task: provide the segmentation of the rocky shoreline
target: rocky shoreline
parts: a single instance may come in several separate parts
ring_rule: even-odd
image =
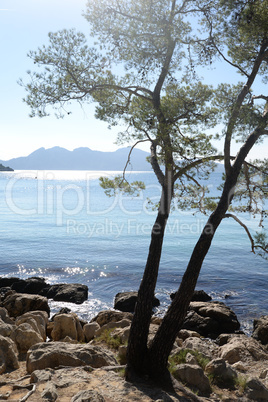
[[[214,301],[202,291],[196,292],[190,306],[183,328],[178,334],[170,357],[169,369],[176,380],[173,393],[168,393],[141,380],[137,383],[131,384],[124,380],[123,375],[126,359],[126,350],[136,292],[118,293],[115,298],[115,309],[100,312],[89,322],[84,321],[69,309],[64,308],[50,318],[50,311],[47,297],[41,295],[37,284],[43,282],[38,278],[30,278],[22,282],[8,278],[0,278],[0,400],[15,401],[89,401],[217,401],[268,401],[268,316],[263,316],[254,321],[254,331],[251,338],[240,331],[240,325],[234,312],[223,303]],[[148,342],[151,341],[162,319],[152,315]],[[81,303],[81,293],[88,292],[82,285],[74,284],[69,290],[70,299],[74,300],[75,286]],[[68,288],[57,284],[60,293],[66,296]],[[15,288],[24,290],[20,293]],[[26,293],[25,289],[32,293]]]

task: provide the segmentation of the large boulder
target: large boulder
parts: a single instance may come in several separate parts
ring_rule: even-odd
[[[45,387],[41,395],[42,399],[45,401],[49,402],[53,402],[57,400],[58,399],[58,395],[56,387],[52,382],[48,382]]]
[[[13,334],[15,327],[14,322],[12,326],[12,324],[9,324],[5,323],[0,317],[0,335],[6,337],[13,338]]]
[[[212,391],[209,381],[208,377],[204,373],[201,367],[197,365],[185,364],[178,364],[174,372],[174,376],[181,381],[186,384],[195,391],[198,391],[201,395],[206,396],[210,395]]]
[[[7,297],[3,302],[3,306],[8,312],[11,317],[17,317],[22,315],[30,311],[37,311],[35,310],[46,311],[50,315],[50,309],[48,305],[48,301],[45,297],[38,295],[30,295],[26,294],[14,293]]]
[[[20,278],[16,277],[0,277],[0,288],[11,287],[15,282],[19,282],[20,280]]]
[[[11,284],[11,289],[14,290],[19,293],[34,294],[39,294],[41,290],[45,288],[47,285],[44,278],[40,277],[31,277],[25,280],[21,279],[17,281],[13,282],[12,286]]]
[[[114,302],[114,308],[123,312],[130,312],[130,313],[134,312],[135,306],[137,300],[138,292],[134,291],[130,291],[128,292],[121,292],[116,294]],[[160,305],[160,301],[154,295],[153,303],[153,307],[157,307]]]
[[[71,400],[71,402],[89,402],[87,401],[96,402],[105,402],[106,400],[101,394],[94,390],[84,390],[86,391],[81,391],[74,396]]]
[[[33,346],[28,350],[26,362],[27,371],[30,373],[36,370],[41,370],[47,368],[53,368],[61,366],[75,366],[73,367],[89,365],[93,367],[98,368],[103,366],[116,365],[117,362],[112,353],[100,347],[87,344],[75,344],[60,342],[50,343],[41,343]]]
[[[99,324],[96,322],[90,322],[92,323],[88,323],[83,326],[83,330],[85,337],[86,341],[88,342],[92,340],[95,337],[96,333],[100,328]]]
[[[260,380],[256,378],[251,378],[247,380],[246,387],[246,394],[249,399],[255,401],[268,401],[268,390]]]
[[[234,382],[237,377],[237,373],[235,369],[231,367],[232,366],[225,361],[225,360],[218,358],[211,361],[206,365],[205,369],[205,373],[213,377],[213,381],[218,385],[223,386],[228,386],[228,384],[231,388],[234,386]]]
[[[190,302],[189,310],[183,324],[183,329],[193,330],[197,332],[202,336],[207,337],[214,339],[221,333],[233,333],[240,329],[240,324],[234,312],[222,302]]]
[[[205,302],[210,301],[212,300],[211,296],[210,296],[203,290],[195,290],[192,297],[191,301],[200,301]],[[173,292],[175,293],[171,293],[170,296],[171,300],[173,300],[174,299],[177,292]]]
[[[106,330],[108,330],[116,328],[116,329],[130,327],[131,323],[131,321],[127,319],[123,319],[123,320],[116,322],[110,322],[104,325],[97,330],[95,335],[98,336],[99,336]]]
[[[14,317],[13,319],[11,318],[10,317],[8,313],[7,309],[3,308],[5,307],[0,307],[0,317],[2,320],[4,322],[8,324],[14,325]]]
[[[254,320],[253,327],[253,332],[252,337],[257,340],[261,342],[263,345],[267,345],[268,343],[268,315],[264,316],[262,316],[258,319]]]
[[[227,339],[227,343],[220,347],[220,357],[225,360],[230,364],[233,364],[240,361],[245,362],[249,362],[263,360],[268,360],[268,353],[265,349],[259,342],[252,338],[249,338],[245,335],[232,335]]]
[[[77,304],[81,304],[88,299],[88,288],[86,285],[76,284],[57,284],[49,286],[46,287],[39,293],[44,296],[50,299],[57,301],[69,302]]]
[[[79,319],[76,314],[72,313],[66,314],[59,314],[55,315],[53,321],[54,323],[53,328],[51,333],[51,337],[53,341],[58,341],[63,340],[67,336],[74,340],[81,342],[85,342],[85,338],[82,327],[80,323]]]
[[[36,344],[44,341],[42,337],[38,331],[34,329],[32,324],[33,324],[34,320],[32,320],[33,322],[25,322],[17,326],[14,331],[14,338],[19,351],[19,352],[24,353],[26,353],[30,347]]]
[[[43,340],[44,341],[46,341],[46,336],[47,338],[46,331],[46,327],[48,323],[48,316],[47,312],[43,311],[31,311],[27,313],[26,313],[21,316],[17,317],[15,322],[18,327],[21,324],[26,323],[30,324],[37,333],[39,333]]]
[[[133,316],[132,313],[123,312],[111,310],[105,310],[107,311],[102,311],[97,314],[91,321],[92,322],[96,322],[100,325],[98,326],[102,326],[110,322],[116,322],[120,321],[125,318],[132,320]]]
[[[9,367],[11,369],[15,369],[19,368],[18,357],[18,353],[17,348],[14,342],[10,339],[6,337],[4,337],[0,335],[0,374],[4,373]]]
[[[188,337],[190,338],[186,338],[182,344],[183,349],[190,349],[196,351],[200,353],[205,357],[209,359],[211,359],[216,355],[218,351],[218,347],[210,340],[208,339],[204,339],[196,337]]]

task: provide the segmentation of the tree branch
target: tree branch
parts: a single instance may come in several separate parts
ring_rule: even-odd
[[[194,161],[190,163],[186,166],[181,168],[180,169],[174,176],[174,182],[180,177],[184,174],[189,170],[199,165],[209,161],[219,160],[223,160],[225,156],[221,155],[214,155],[212,156],[204,157]]]
[[[160,167],[157,159],[156,150],[156,141],[151,141],[151,164],[155,174],[156,174],[157,178],[159,182],[162,187],[164,186],[164,183],[165,177]]]
[[[135,143],[131,148],[129,152],[127,161],[123,170],[122,177],[123,177],[122,181],[126,180],[125,179],[125,175],[127,167],[130,162],[131,154],[133,150],[137,145],[138,144],[140,143],[149,141],[149,139],[143,139],[145,140],[140,140]]]
[[[228,213],[226,214],[225,214],[224,218],[232,218],[242,226],[245,230],[248,236],[251,243],[251,250],[254,254],[255,253],[254,248],[255,248],[255,244],[253,239],[249,231],[249,230],[245,224],[238,218],[235,215]]]
[[[234,105],[225,136],[224,151],[225,158],[224,159],[226,175],[231,173],[230,151],[231,141],[233,132],[240,110],[241,106],[253,83],[256,77],[260,67],[264,59],[267,52],[268,40],[266,40],[261,46],[258,54],[253,65],[251,73],[248,77],[247,83],[243,87],[238,96]]]

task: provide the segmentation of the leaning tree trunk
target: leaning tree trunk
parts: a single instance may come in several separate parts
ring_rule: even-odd
[[[237,180],[238,174],[228,176],[226,181],[222,195],[216,210],[210,216],[194,249],[177,293],[164,318],[156,334],[152,344],[148,352],[148,364],[150,368],[150,377],[161,381],[166,378],[167,365],[168,357],[171,351],[177,335],[182,326],[184,320],[197,282],[202,264],[206,255],[209,250],[213,237],[229,206],[232,198],[232,192]]]
[[[162,195],[157,217],[151,232],[151,241],[146,264],[142,280],[139,288],[137,301],[129,335],[127,354],[127,362],[126,379],[131,380],[133,374],[141,375],[146,371],[145,364],[148,350],[147,345],[148,335],[152,312],[155,288],[157,280],[166,223],[169,216],[170,205],[172,196],[170,186],[165,186],[162,190]]]

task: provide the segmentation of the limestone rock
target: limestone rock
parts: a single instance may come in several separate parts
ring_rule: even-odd
[[[13,338],[13,334],[12,336],[15,326],[13,322],[13,325],[5,323],[0,317],[0,334],[1,336]]]
[[[96,336],[100,336],[105,330],[116,328],[123,328],[128,327],[131,325],[131,321],[127,319],[124,319],[117,322],[110,322],[104,325],[97,330],[96,335]]]
[[[208,374],[212,375],[215,382],[219,385],[223,385],[228,386],[228,383],[232,388],[234,384],[234,381],[237,377],[237,373],[229,364],[225,362],[225,360],[219,358],[211,361],[207,364],[205,369],[205,373]]]
[[[3,308],[5,307],[0,307],[0,317],[2,320],[4,322],[11,325],[14,325],[14,319],[11,319],[9,316],[7,309]]]
[[[30,295],[26,294],[14,293],[6,298],[3,303],[3,307],[5,307],[11,317],[17,317],[22,315],[30,311],[34,311],[38,310],[45,311],[50,315],[50,309],[48,305],[48,302],[46,298],[38,295]]]
[[[80,366],[89,365],[93,367],[100,367],[110,365],[116,365],[117,363],[111,352],[97,346],[93,346],[89,344],[72,344],[60,342],[56,342],[54,343],[42,343],[33,346],[28,350],[26,362],[27,371],[30,373],[35,370],[41,370],[47,368],[54,368],[60,366]]]
[[[39,333],[43,340],[44,341],[46,341],[46,328],[48,321],[48,316],[47,312],[43,311],[33,311],[24,314],[16,319],[16,322],[15,320],[17,326],[24,323],[28,323],[32,326],[35,331]]]
[[[42,396],[43,400],[53,402],[57,400],[58,396],[57,392],[56,387],[53,383],[49,382],[46,386],[41,396]]]
[[[209,358],[207,359],[212,359],[216,353],[217,353],[218,349],[212,341],[195,337],[191,337],[189,338],[188,338],[183,342],[182,347],[185,349],[191,349],[197,351],[203,355],[203,356]]]
[[[240,328],[240,324],[234,312],[222,302],[190,302],[189,310],[183,324],[183,329],[193,330],[198,332],[201,336],[208,337],[215,339],[219,334],[224,333],[233,333]]]
[[[59,341],[63,339],[67,336],[74,340],[84,342],[85,338],[81,325],[78,318],[76,314],[72,313],[68,313],[70,314],[59,314],[54,316],[54,323],[53,328],[51,334],[52,339],[55,341]]]
[[[194,365],[185,364],[181,364],[176,366],[176,369],[174,373],[175,377],[177,378],[184,383],[188,383],[186,384],[192,389],[200,391],[200,395],[207,396],[212,392],[208,377],[205,375],[201,367]]]
[[[228,363],[233,364],[239,361],[245,362],[250,361],[257,361],[262,359],[267,360],[268,358],[268,352],[261,346],[259,342],[252,338],[249,338],[245,335],[233,335],[226,344],[220,347],[220,357],[228,362]]]
[[[43,382],[47,382],[51,380],[53,373],[54,375],[54,370],[50,369],[46,369],[44,370],[36,370],[31,373],[31,377],[30,382],[32,383]]]
[[[15,341],[19,351],[22,353],[26,353],[30,347],[36,344],[44,341],[42,337],[39,332],[36,331],[30,323],[24,323],[21,324],[15,328],[14,335]]]
[[[114,302],[114,308],[123,312],[134,312],[135,306],[137,299],[138,292],[134,291],[130,291],[128,292],[121,292],[116,294]],[[153,307],[157,307],[160,305],[160,301],[154,295],[153,303]]]
[[[253,332],[252,337],[257,340],[261,342],[263,345],[267,345],[268,343],[268,315],[264,316],[261,316],[259,319],[255,320],[254,319],[253,328],[254,329]]]
[[[96,322],[91,322],[93,323],[88,323],[83,326],[83,331],[87,342],[91,341],[95,336],[96,333],[100,328],[99,324]]]
[[[198,365],[197,358],[196,360],[195,356],[190,353],[187,353],[186,357],[185,358],[185,363],[192,365]]]
[[[0,335],[0,374],[1,374],[5,372],[7,368],[15,369],[19,368],[18,357],[18,353],[17,348],[14,342],[10,339],[6,337],[4,337]]]
[[[105,402],[106,400],[103,396],[96,391],[91,390],[87,390],[85,391],[81,391],[77,394],[71,399],[71,402],[89,402],[87,401],[94,402]]]
[[[177,336],[179,338],[183,340],[184,340],[190,337],[196,337],[200,338],[200,334],[198,332],[184,329],[180,330]]]
[[[111,310],[105,310],[107,311],[102,311],[97,314],[97,316],[92,319],[91,322],[97,322],[100,326],[101,327],[106,324],[110,322],[116,322],[120,321],[125,318],[132,320],[133,316],[131,313],[117,311]]]
[[[128,327],[120,328],[115,328],[114,331],[111,332],[111,336],[115,337],[119,337],[121,342],[122,343],[126,343],[128,341],[130,330],[130,326],[126,326]],[[149,334],[148,338],[148,342],[149,342],[150,334]]]

